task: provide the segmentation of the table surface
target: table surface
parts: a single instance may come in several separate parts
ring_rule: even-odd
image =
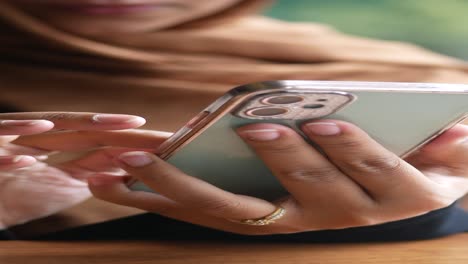
[[[312,263],[325,264],[329,263],[338,264],[342,263],[351,264],[355,263],[364,264],[371,263],[376,264],[397,263],[414,264],[412,263],[437,264],[443,263],[458,264],[468,264],[468,234],[463,234],[440,239],[425,241],[388,243],[348,244],[318,244],[238,243],[216,242],[118,242],[34,242],[12,241],[0,242],[0,263],[11,264],[57,264],[85,264],[99,264],[103,263],[122,264],[126,263],[139,264],[154,263],[163,264],[200,263],[204,264],[217,263],[234,263],[238,264],[255,263],[269,263],[273,264],[286,263],[290,264],[299,263],[303,264]]]

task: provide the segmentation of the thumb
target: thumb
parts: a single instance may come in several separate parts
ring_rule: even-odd
[[[450,129],[432,141],[422,148],[416,153],[408,158],[409,163],[414,163],[413,162],[429,166],[447,167],[451,169],[461,170],[468,173],[468,126],[459,124]]]

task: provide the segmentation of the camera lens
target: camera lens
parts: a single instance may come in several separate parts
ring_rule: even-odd
[[[261,117],[265,117],[281,115],[287,113],[288,111],[287,109],[276,107],[267,107],[263,108],[258,108],[252,109],[247,111],[247,115]]]
[[[291,104],[303,101],[304,100],[303,97],[291,95],[284,95],[282,96],[278,96],[270,97],[265,100],[265,102],[272,104]]]

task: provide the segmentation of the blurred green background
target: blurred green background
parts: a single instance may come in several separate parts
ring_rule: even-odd
[[[398,40],[415,43],[438,52],[468,60],[468,0],[277,0],[275,5],[266,12],[269,16],[292,21],[312,21],[331,25],[341,31],[351,34],[390,40]]]

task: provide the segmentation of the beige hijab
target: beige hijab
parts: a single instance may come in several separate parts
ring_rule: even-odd
[[[174,129],[218,96],[235,85],[266,80],[283,79],[449,82],[468,82],[468,66],[465,62],[433,53],[409,44],[352,37],[337,32],[327,26],[309,23],[290,23],[252,15],[266,1],[246,0],[235,6],[217,14],[173,28],[160,31],[134,34],[103,35],[98,39],[87,39],[61,31],[36,19],[5,3],[0,2],[0,52],[2,59],[0,63],[2,100],[26,110],[56,110],[126,112],[143,115],[150,118],[150,127],[161,129]]]

